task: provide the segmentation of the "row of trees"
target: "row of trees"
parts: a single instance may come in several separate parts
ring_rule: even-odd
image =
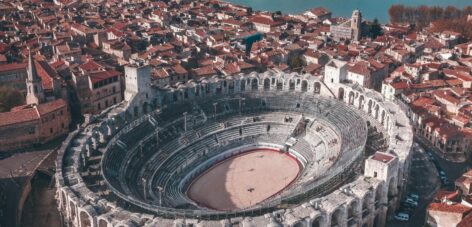
[[[472,40],[472,23],[471,23],[464,19],[452,19],[448,20],[443,19],[432,22],[431,31],[435,32],[452,31],[460,33],[468,40]]]
[[[389,8],[388,13],[390,18],[390,22],[395,23],[407,23],[414,24],[420,28],[428,26],[431,22],[439,20],[444,20],[465,19],[468,15],[472,15],[472,6],[468,6],[462,9],[459,9],[453,6],[448,6],[444,8],[443,7],[435,6],[427,7],[429,6],[423,6],[413,7],[401,5],[393,5]]]

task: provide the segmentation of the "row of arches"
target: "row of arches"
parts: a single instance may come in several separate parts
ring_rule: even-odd
[[[376,203],[380,203],[384,198],[383,197],[384,184],[379,183],[373,190],[368,191],[360,198],[355,198],[329,212],[322,212],[307,220],[302,220],[292,225],[294,227],[327,227],[350,226],[363,226],[367,227],[376,226],[381,226],[382,210],[376,207]]]
[[[388,114],[387,110],[382,107],[379,102],[371,98],[366,97],[365,95],[358,91],[355,91],[350,88],[342,86],[338,88],[337,99],[344,102],[349,105],[353,106],[358,109],[363,111],[368,115],[375,119],[388,131],[391,126],[390,118],[390,114]],[[346,94],[347,91],[347,96]]]

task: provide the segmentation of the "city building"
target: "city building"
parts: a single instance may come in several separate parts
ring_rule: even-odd
[[[361,39],[362,31],[362,15],[360,11],[356,10],[352,12],[352,17],[348,20],[339,24],[330,26],[330,32],[332,37],[337,40],[342,39],[349,40],[358,41]]]

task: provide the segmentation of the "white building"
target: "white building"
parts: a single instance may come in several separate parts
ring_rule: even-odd
[[[339,60],[334,59],[332,60],[326,64],[325,69],[325,75],[324,79],[325,83],[340,83],[345,80],[346,80],[347,76],[347,62],[346,62]]]

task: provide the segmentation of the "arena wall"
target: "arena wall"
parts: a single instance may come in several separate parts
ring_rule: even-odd
[[[388,215],[387,211],[395,209],[397,201],[403,196],[410,163],[410,152],[413,136],[409,120],[396,104],[383,99],[378,93],[353,85],[340,84],[328,87],[321,81],[309,75],[287,74],[254,73],[247,75],[229,76],[225,78],[216,77],[180,84],[177,88],[161,89],[152,89],[151,95],[141,95],[139,89],[136,91],[138,99],[118,104],[106,110],[76,131],[70,134],[60,149],[56,163],[56,178],[58,207],[69,226],[85,227],[120,226],[187,226],[191,223],[195,226],[227,226],[238,223],[242,226],[331,226],[335,223],[339,226],[360,226],[364,227],[384,226]],[[263,214],[227,219],[221,216],[221,220],[202,220],[195,218],[171,218],[126,210],[90,191],[83,182],[80,171],[93,151],[105,146],[116,133],[133,125],[133,121],[139,121],[139,117],[152,110],[197,96],[211,96],[238,93],[246,90],[259,91],[270,90],[308,92],[318,95],[335,98],[361,111],[388,131],[389,141],[388,155],[394,155],[395,162],[384,163],[385,173],[382,177],[365,175],[326,196],[314,199],[294,207]],[[378,168],[376,160],[372,160],[372,165],[367,164],[364,172],[371,172],[370,168]]]

